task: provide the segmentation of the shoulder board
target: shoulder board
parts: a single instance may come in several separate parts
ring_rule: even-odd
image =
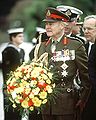
[[[67,36],[69,39],[78,41],[83,43],[79,38],[71,36]]]

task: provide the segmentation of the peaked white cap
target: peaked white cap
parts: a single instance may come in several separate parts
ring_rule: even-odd
[[[17,33],[22,33],[24,30],[24,28],[11,28],[13,29],[9,29],[8,32],[7,30],[8,34]]]
[[[36,27],[36,31],[40,33],[43,33],[47,31],[45,29],[40,27]]]
[[[66,10],[70,9],[72,13],[79,15],[82,15],[84,13],[82,11],[74,7],[63,5],[59,5],[61,6],[57,6],[56,8],[61,11],[68,11]]]

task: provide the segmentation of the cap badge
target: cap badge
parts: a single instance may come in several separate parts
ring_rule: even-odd
[[[49,9],[46,14],[46,16],[50,16],[51,14]]]
[[[68,9],[65,13],[66,15],[71,16],[72,14],[70,9]]]

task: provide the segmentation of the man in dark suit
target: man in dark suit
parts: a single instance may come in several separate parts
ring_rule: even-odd
[[[88,15],[90,16],[86,16],[84,19],[83,27],[84,33],[84,35],[87,41],[86,45],[85,45],[89,60],[88,58],[88,61],[89,75],[91,82],[92,86],[91,93],[90,95],[84,111],[83,114],[83,120],[96,120],[96,15]]]
[[[46,19],[42,20],[45,21],[45,25],[47,36],[50,37],[47,43],[41,43],[37,53],[36,54],[39,59],[43,57],[42,56],[46,55],[45,58],[48,56],[48,61],[46,60],[49,64],[51,68],[56,70],[58,75],[58,82],[56,79],[56,87],[59,87],[57,88],[62,89],[62,92],[58,94],[55,100],[55,102],[52,102],[52,101],[48,103],[42,113],[43,120],[75,120],[80,119],[80,111],[82,111],[87,100],[89,95],[90,88],[90,83],[88,75],[88,62],[87,55],[85,51],[84,45],[80,42],[75,40],[71,40],[71,38],[67,38],[65,34],[65,27],[67,23],[68,20],[69,22],[69,17],[65,14],[61,12],[54,8],[49,7],[46,11]],[[78,70],[80,76],[81,82],[81,91],[78,92],[81,94],[78,94],[77,90],[74,86],[74,82],[73,82],[76,77],[77,73]]]
[[[17,28],[10,28],[8,31],[9,36],[10,40],[10,41],[5,49],[3,50],[2,55],[2,69],[4,81],[4,85],[8,79],[8,74],[12,71],[13,71],[20,65],[21,65],[24,60],[24,56],[25,54],[23,49],[19,48],[19,45],[23,42],[24,38],[24,34],[23,32],[24,28],[20,28],[21,27]],[[6,91],[4,88],[4,103],[5,113],[5,117],[4,115],[5,119],[3,120],[20,120],[21,118],[18,111],[14,110],[13,110],[12,106],[9,106],[7,111],[6,106],[8,106],[11,102],[8,101],[8,98],[6,98]]]

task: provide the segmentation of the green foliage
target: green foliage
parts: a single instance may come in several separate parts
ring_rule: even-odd
[[[44,22],[41,21],[45,18],[45,12],[47,7],[56,7],[58,5],[69,5],[80,9],[85,13],[82,16],[81,22],[82,20],[83,22],[83,18],[87,15],[92,14],[96,14],[96,0],[78,0],[80,1],[76,0],[29,0],[25,1],[27,0],[22,0],[21,2],[21,0],[16,3],[19,3],[15,5],[10,14],[11,17],[10,17],[9,21],[20,19],[22,22],[23,20],[23,24],[25,28],[25,32],[26,32],[28,37],[28,41],[31,41],[32,39],[35,35],[36,31],[36,27],[43,27],[44,29],[45,25]],[[3,40],[7,38],[5,38],[3,39],[2,37],[2,35],[5,36],[7,35],[0,34],[1,36],[1,37]]]

